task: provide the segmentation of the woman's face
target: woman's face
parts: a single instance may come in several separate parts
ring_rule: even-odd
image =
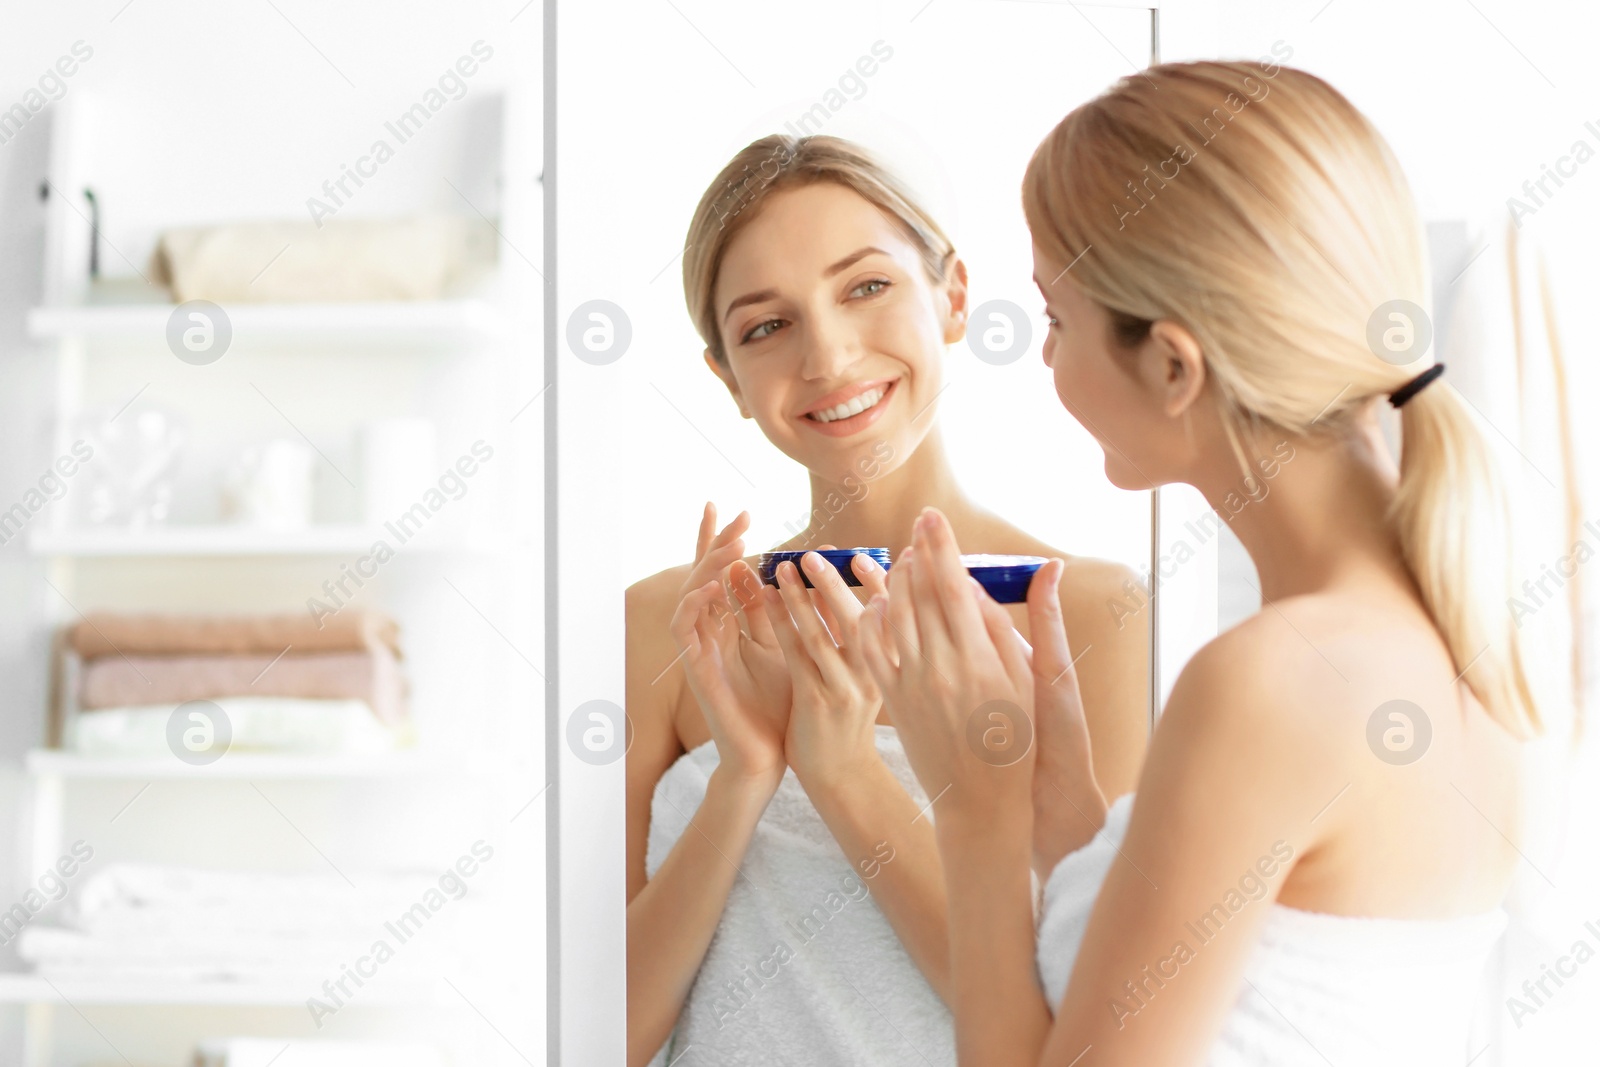
[[[1140,378],[1141,355],[1119,350],[1113,345],[1108,312],[1073,284],[1063,265],[1034,245],[1034,279],[1044,297],[1049,322],[1043,346],[1043,363],[1052,369],[1057,395],[1070,414],[1092,434],[1104,451],[1107,478],[1122,489],[1146,489],[1162,483],[1153,477],[1163,465],[1155,441],[1160,431],[1149,414],[1150,397]]]
[[[943,348],[964,336],[965,269],[955,262],[948,283],[932,284],[917,250],[892,220],[854,191],[829,181],[775,193],[727,247],[712,299],[728,361],[726,368],[706,359],[770,440],[786,454],[829,481],[867,477],[900,464],[913,453],[933,423],[933,401],[941,387]]]

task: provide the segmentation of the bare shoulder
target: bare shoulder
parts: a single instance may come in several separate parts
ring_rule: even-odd
[[[635,745],[646,742],[641,754],[646,769],[679,753],[685,728],[691,738],[698,738],[703,729],[696,723],[681,723],[678,716],[694,702],[684,703],[687,691],[683,671],[677,662],[680,651],[671,632],[671,622],[679,604],[681,591],[694,566],[690,562],[659,571],[629,585],[625,591],[625,622],[627,711],[635,732]],[[753,568],[758,557],[745,557]]]
[[[1275,813],[1273,830],[1294,843],[1298,860],[1283,890],[1286,904],[1336,913],[1434,915],[1479,910],[1501,894],[1518,855],[1498,827],[1515,825],[1518,808],[1515,742],[1492,725],[1461,682],[1444,642],[1421,608],[1399,596],[1324,593],[1279,599],[1211,641],[1192,657],[1176,680],[1152,740],[1147,770],[1140,789],[1169,821],[1195,805],[1230,826]]]
[[[625,615],[630,650],[637,640],[641,649],[649,642],[666,649],[675,647],[668,626],[680,600],[680,595],[693,567],[693,563],[685,563],[664,569],[632,583],[625,589]],[[755,569],[759,556],[746,556],[745,561]]]
[[[1150,715],[1149,633],[1140,612],[1148,601],[1141,578],[1131,567],[1118,562],[1065,552],[1024,534],[1013,551],[1065,560],[1060,586],[1063,621],[1076,667],[1079,687],[1091,740],[1095,778],[1110,797],[1135,789],[1147,747]],[[1026,631],[1028,624],[1025,605],[1018,605],[1017,625]]]
[[[1085,556],[1068,556],[1057,552],[1066,561],[1061,582],[1064,612],[1080,626],[1087,625],[1098,631],[1126,631],[1128,618],[1138,614],[1149,601],[1148,588],[1142,576],[1133,568],[1124,563]]]
[[[1152,745],[1152,756],[1201,764],[1212,762],[1219,774],[1247,774],[1269,794],[1276,787],[1279,800],[1292,800],[1304,792],[1319,798],[1330,783],[1344,783],[1367,772],[1372,762],[1365,742],[1364,717],[1383,692],[1371,656],[1375,636],[1368,627],[1373,623],[1331,597],[1306,596],[1277,601],[1219,635],[1193,655],[1175,680]]]
[[[683,751],[676,717],[683,693],[682,671],[669,670],[675,656],[675,645],[669,626],[677,601],[677,593],[691,568],[686,565],[661,571],[629,585],[625,591],[625,710],[631,732],[626,754],[627,898],[630,902],[646,883],[646,853],[652,798],[659,779]]]
[[[1061,581],[1062,605],[1069,624],[1097,624],[1103,621],[1114,625],[1124,614],[1137,612],[1148,598],[1147,585],[1135,569],[1118,561],[1068,553],[1013,527],[1013,535],[1004,551],[1062,559],[1065,564]]]
[[[1132,567],[1120,562],[1058,551],[1042,545],[1040,554],[1062,558],[1065,564],[1059,586],[1064,621],[1075,654],[1094,646],[1095,660],[1119,688],[1131,690],[1130,677],[1144,678],[1148,663],[1149,649],[1148,616],[1140,615],[1150,599],[1143,579]],[[1086,659],[1083,673],[1093,678],[1092,664]]]
[[[1298,858],[1318,850],[1328,838],[1332,821],[1318,817],[1364,773],[1359,732],[1349,729],[1350,717],[1340,707],[1344,685],[1336,672],[1288,621],[1269,608],[1214,638],[1191,657],[1176,678],[1153,733],[1137,793],[1147,815],[1177,836],[1209,834],[1222,825],[1251,842],[1287,841]]]
[[[691,564],[682,564],[656,572],[633,583],[626,588],[625,597],[630,620],[637,614],[641,619],[646,615],[669,618],[676,605],[677,594],[691,569]]]
[[[1317,593],[1275,600],[1222,634],[1203,650],[1214,671],[1236,676],[1246,693],[1280,701],[1291,698],[1309,714],[1339,717],[1347,710],[1360,711],[1374,699],[1406,695],[1392,689],[1432,684],[1438,671],[1450,678],[1448,651],[1420,605],[1333,593]]]
[[[1192,656],[1175,681],[1169,709],[1201,726],[1224,727],[1232,723],[1244,728],[1263,728],[1273,720],[1287,728],[1306,729],[1338,704],[1339,690],[1348,684],[1350,675],[1336,664],[1347,651],[1329,623],[1325,609],[1311,598],[1296,598],[1268,606],[1217,636]],[[1299,709],[1295,715],[1281,713],[1287,705]]]
[[[669,625],[678,603],[678,594],[691,568],[686,564],[659,571],[628,586],[625,591],[625,630],[626,710],[635,736],[629,750],[629,764],[648,771],[675,757],[679,746],[676,713],[682,692],[682,672],[670,670],[677,652]]]

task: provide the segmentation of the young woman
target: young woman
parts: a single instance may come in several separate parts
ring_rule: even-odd
[[[961,531],[936,511],[926,513],[859,623],[863,654],[933,809],[948,894],[953,1001],[961,1065],[1462,1065],[1483,1049],[1466,1047],[1472,996],[1506,916],[1499,906],[1519,861],[1535,735],[1558,714],[1509,614],[1502,486],[1466,405],[1424,355],[1368,346],[1368,323],[1393,300],[1428,305],[1423,238],[1402,173],[1382,138],[1347,100],[1317,77],[1285,67],[1213,62],[1155,66],[1070,113],[1035,151],[1022,186],[1038,282],[1052,321],[1043,352],[1064,407],[1098,434],[1111,480],[1124,488],[1190,483],[1218,509],[1284,440],[1295,449],[1269,495],[1231,522],[1259,572],[1263,610],[1201,648],[1175,681],[1133,796],[1101,781],[1092,757],[1093,696],[1078,689],[1057,593],[1060,563],[1041,569],[1030,591],[1031,647],[958,566]],[[994,700],[1032,709],[1038,742],[1028,758],[1001,768],[973,759],[961,736],[970,709]],[[1403,446],[1398,467],[1379,431],[1379,405],[1399,408]],[[1037,936],[1030,900],[1030,861],[1047,886]]]
[[[676,1032],[672,1055],[694,1045],[714,1063],[951,1063],[944,883],[926,805],[850,634],[862,601],[834,572],[813,574],[817,592],[806,592],[792,566],[779,572],[784,609],[766,611],[742,538],[749,517],[742,513],[719,531],[711,505],[706,506],[694,562],[644,579],[627,590],[627,710],[635,732],[627,758],[628,1036],[629,1064],[643,1064]],[[925,505],[937,505],[975,551],[1061,555],[972,501],[955,482],[935,417],[946,347],[965,336],[966,270],[945,235],[898,182],[859,148],[834,137],[757,140],[731,160],[703,197],[688,234],[683,270],[688,308],[706,344],[705,363],[774,444],[810,472],[813,520],[783,548],[874,545],[900,550],[911,518]],[[1099,779],[1131,789],[1148,732],[1146,626],[1122,625],[1107,605],[1123,601],[1128,567],[1074,557],[1056,577],[1067,618],[1096,648],[1081,664]],[[858,556],[862,593],[882,590],[883,572]],[[814,641],[826,619],[843,640]],[[794,629],[807,612],[817,628]],[[1027,630],[1020,604],[1012,620]]]

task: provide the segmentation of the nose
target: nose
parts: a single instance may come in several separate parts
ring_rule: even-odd
[[[801,369],[803,377],[828,381],[840,379],[860,355],[859,337],[853,327],[839,316],[828,311],[813,312],[810,317]]]

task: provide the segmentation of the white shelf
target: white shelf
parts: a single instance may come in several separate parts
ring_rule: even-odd
[[[39,528],[29,532],[28,549],[36,555],[86,557],[192,556],[337,556],[366,554],[380,538],[398,554],[406,549],[443,552],[495,552],[510,549],[510,543],[471,541],[443,537],[424,527],[403,543],[397,535],[382,526],[328,524],[295,531],[276,531],[225,525],[173,525],[134,530],[114,528],[62,529]]]
[[[254,341],[311,339],[322,343],[330,338],[366,344],[385,342],[408,345],[490,339],[504,334],[508,325],[492,304],[479,298],[435,301],[399,301],[360,303],[231,305],[224,308],[233,329],[233,345]],[[29,335],[38,340],[77,338],[145,339],[164,346],[168,320],[177,305],[168,303],[129,303],[40,306],[29,310],[27,321]]]
[[[66,981],[28,973],[0,974],[0,1004],[188,1005],[296,1006],[303,1009],[309,994],[315,991],[315,985],[289,983],[163,982]],[[348,1007],[425,1006],[448,1003],[434,982],[396,982],[361,990]]]
[[[82,779],[283,779],[412,777],[478,774],[461,763],[413,751],[360,755],[283,753],[230,751],[209,765],[190,765],[172,757],[131,757],[86,755],[70,751],[51,749],[33,749],[27,753],[26,768],[30,775]]]

